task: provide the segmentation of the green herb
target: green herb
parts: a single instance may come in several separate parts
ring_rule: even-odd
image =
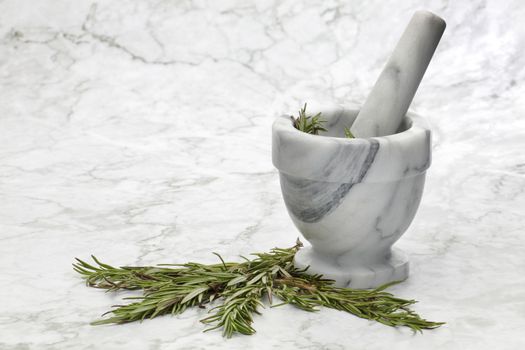
[[[318,135],[320,131],[327,131],[323,125],[326,121],[321,118],[321,111],[314,116],[307,116],[306,111],[307,104],[305,103],[302,109],[299,110],[299,115],[297,118],[291,117],[294,127],[299,130],[314,135]],[[346,138],[354,138],[354,137],[349,128],[345,127],[344,130]]]
[[[344,130],[346,138],[355,138],[354,135],[353,135],[348,127],[345,127]]]
[[[318,113],[314,116],[306,116],[306,110],[307,104],[305,103],[303,108],[299,110],[299,115],[297,118],[291,117],[294,127],[299,130],[310,134],[317,135],[319,134],[319,131],[328,131],[322,126],[326,121],[321,119],[321,113]]]
[[[405,326],[417,331],[439,327],[443,322],[433,322],[423,319],[408,308],[416,301],[397,298],[383,290],[394,283],[371,290],[358,290],[335,287],[333,281],[325,279],[318,275],[310,275],[293,267],[293,256],[302,245],[299,239],[294,247],[286,249],[274,248],[268,253],[256,253],[254,259],[238,263],[226,262],[217,254],[222,263],[209,265],[194,263],[140,267],[114,267],[103,263],[93,256],[94,266],[79,259],[73,265],[75,270],[84,277],[88,286],[114,291],[121,290],[143,290],[143,296],[127,298],[131,303],[124,305],[116,305],[114,309],[108,312],[112,316],[91,323],[95,325],[138,321],[166,314],[178,314],[193,306],[202,307],[218,299],[218,305],[210,309],[210,315],[200,321],[211,326],[205,331],[221,328],[224,336],[229,337],[236,333],[249,335],[254,333],[252,315],[259,314],[258,307],[264,307],[261,300],[266,296],[273,307],[289,303],[307,311],[316,311],[321,306],[348,312],[362,318],[379,322],[389,326]],[[277,305],[272,305],[275,296],[283,302]]]

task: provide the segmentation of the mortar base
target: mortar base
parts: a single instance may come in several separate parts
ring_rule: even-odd
[[[379,263],[362,266],[350,265],[352,266],[339,265],[335,259],[318,254],[310,247],[299,249],[294,258],[294,264],[296,268],[303,269],[309,266],[307,273],[312,274],[322,274],[325,278],[335,280],[335,285],[341,287],[361,289],[375,288],[386,283],[405,280],[409,274],[409,264],[408,259],[405,253],[399,249],[393,248],[389,257]]]

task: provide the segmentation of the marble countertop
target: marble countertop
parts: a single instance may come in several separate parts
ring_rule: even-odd
[[[58,1],[0,0],[0,349],[493,349],[525,348],[525,97],[524,2],[495,0],[462,2],[409,0],[401,2],[363,1],[206,1]],[[412,13],[423,7],[445,17],[449,26],[413,103],[413,110],[429,118],[434,133],[433,160],[419,212],[409,230],[396,245],[411,255],[411,276],[406,282],[391,289],[398,296],[420,300],[415,309],[429,319],[448,322],[443,328],[414,335],[407,329],[393,329],[329,309],[309,314],[290,307],[263,310],[264,316],[255,318],[256,335],[222,339],[220,332],[202,333],[205,310],[193,310],[176,317],[163,317],[138,324],[93,327],[88,324],[124,297],[87,288],[70,267],[74,257],[87,259],[92,253],[112,264],[148,264],[192,261],[215,262],[212,250],[233,261],[238,255],[292,245],[298,235],[284,207],[276,171],[271,162],[271,123],[280,112],[295,112],[304,101],[326,101],[355,105],[362,103]]]

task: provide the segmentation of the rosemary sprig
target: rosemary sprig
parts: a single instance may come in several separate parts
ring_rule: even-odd
[[[302,109],[299,110],[299,114],[297,118],[291,117],[294,127],[299,130],[314,135],[318,135],[320,131],[327,131],[323,126],[326,121],[321,118],[321,111],[314,116],[306,116],[306,110],[307,104],[305,103]],[[345,127],[344,130],[346,138],[354,138],[354,137],[349,128]]]
[[[351,131],[350,132],[350,128],[346,127],[344,129],[345,137],[348,138],[355,138]]]
[[[258,307],[264,307],[262,301],[267,296],[271,305],[273,297],[281,299],[282,303],[271,307],[289,303],[307,311],[315,311],[322,306],[348,312],[362,318],[372,320],[391,326],[405,326],[417,331],[439,327],[444,323],[427,321],[408,308],[416,301],[397,298],[383,290],[392,284],[371,290],[358,290],[335,287],[333,281],[325,279],[318,275],[310,275],[293,267],[293,257],[302,244],[298,241],[296,245],[287,249],[274,248],[268,253],[256,253],[254,259],[238,263],[225,263],[219,255],[221,263],[209,265],[190,263],[178,265],[161,265],[154,267],[115,267],[100,262],[96,257],[92,257],[96,265],[89,264],[79,259],[73,265],[75,270],[85,278],[88,286],[105,289],[109,291],[143,289],[143,296],[139,297],[125,298],[133,301],[125,305],[116,305],[114,309],[108,312],[111,316],[91,323],[95,325],[140,321],[166,314],[176,314],[184,312],[189,307],[197,306],[201,308],[215,300],[220,299],[221,303],[210,310],[210,315],[200,321],[211,326],[205,331],[222,328],[224,336],[229,337],[236,333],[250,335],[256,331],[252,326],[254,314],[259,314]]]
[[[320,131],[328,131],[322,126],[326,121],[321,118],[321,114],[320,112],[313,116],[306,116],[306,110],[307,104],[305,103],[302,109],[299,110],[299,115],[297,118],[291,117],[294,127],[299,130],[314,135],[318,135]]]

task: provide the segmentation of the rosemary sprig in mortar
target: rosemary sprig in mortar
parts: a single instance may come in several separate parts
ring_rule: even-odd
[[[417,331],[439,327],[444,323],[427,321],[408,308],[416,301],[397,298],[383,290],[392,284],[372,290],[358,290],[335,287],[333,281],[325,279],[318,275],[310,275],[293,267],[293,256],[302,245],[299,240],[294,247],[286,249],[274,248],[268,253],[256,253],[254,259],[238,263],[227,263],[217,254],[222,263],[209,265],[194,263],[175,265],[161,265],[154,267],[123,267],[117,268],[103,263],[93,256],[95,266],[79,259],[73,265],[75,270],[85,278],[88,286],[105,289],[109,291],[124,290],[143,290],[143,297],[125,298],[133,301],[125,305],[116,305],[114,309],[108,312],[112,316],[91,323],[95,325],[138,321],[166,314],[178,314],[193,306],[197,306],[201,308],[215,300],[219,302],[201,322],[212,326],[206,330],[221,328],[224,336],[230,337],[235,333],[250,335],[256,331],[252,326],[252,314],[259,314],[258,306],[263,307],[262,298],[267,297],[271,305],[275,296],[283,302],[273,307],[289,303],[307,311],[317,311],[322,306],[348,312],[362,318],[376,321],[391,326],[405,326]]]
[[[310,134],[317,135],[319,134],[319,131],[328,131],[322,126],[326,121],[321,119],[321,114],[320,112],[313,116],[306,116],[306,110],[307,104],[305,103],[302,109],[299,110],[299,115],[297,118],[291,117],[294,127],[299,130]]]
[[[313,116],[307,116],[306,111],[307,104],[305,103],[302,109],[299,110],[297,119],[291,116],[294,127],[299,130],[314,135],[318,135],[320,131],[327,131],[323,126],[326,121],[320,118],[322,117],[321,112],[320,112]],[[354,137],[349,128],[345,126],[344,130],[345,136],[347,138],[354,138]]]

